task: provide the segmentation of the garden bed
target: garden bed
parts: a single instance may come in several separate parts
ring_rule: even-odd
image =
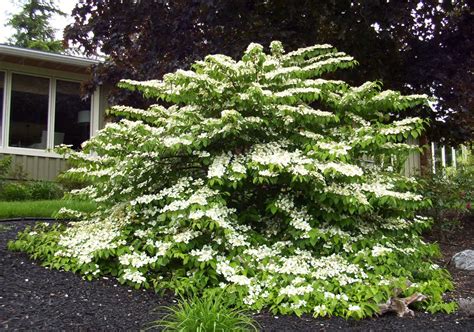
[[[466,249],[474,249],[474,216],[463,218],[458,228],[456,226],[456,231],[450,232],[435,230],[432,233],[425,236],[426,240],[432,242],[437,242],[439,245],[443,256],[438,260],[438,264],[443,267],[447,268],[450,272],[456,284],[456,288],[454,291],[447,294],[447,298],[452,299],[465,298],[469,297],[474,298],[474,272],[456,269],[450,261],[454,254]]]
[[[138,330],[149,322],[160,318],[161,312],[156,308],[173,304],[175,299],[171,295],[160,296],[149,290],[135,290],[128,287],[119,285],[117,281],[111,278],[89,282],[72,273],[46,269],[36,264],[23,253],[11,252],[6,249],[7,241],[14,238],[18,231],[31,221],[22,222],[4,222],[0,224],[0,283],[3,289],[0,298],[0,329],[23,330]],[[300,318],[293,316],[273,316],[268,313],[259,313],[254,316],[264,331],[304,331],[327,330],[430,330],[466,331],[474,329],[474,319],[459,312],[451,315],[441,314],[432,315],[417,311],[415,317],[399,318],[394,315],[386,315],[378,318],[359,320],[345,320],[341,318],[317,319],[307,316]],[[474,236],[467,236],[474,233],[474,221],[466,221],[464,229],[460,230],[458,235],[452,235],[459,246],[453,246],[452,240],[441,243],[441,247],[446,253],[443,262],[447,262],[453,250],[449,247],[455,247],[455,251],[474,247]],[[457,289],[452,294],[453,298],[472,296],[473,279],[470,273],[452,270]],[[431,235],[430,240],[437,240]]]

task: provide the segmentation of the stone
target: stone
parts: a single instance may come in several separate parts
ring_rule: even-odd
[[[474,317],[474,299],[470,298],[460,298],[458,301],[458,303],[460,311],[466,314],[471,317]]]
[[[456,268],[464,270],[473,271],[474,271],[474,250],[472,250],[468,249],[457,253],[453,256],[452,261],[454,264]]]

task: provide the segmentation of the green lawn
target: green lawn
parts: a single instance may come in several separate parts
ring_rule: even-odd
[[[59,200],[40,200],[38,201],[0,201],[0,219],[22,217],[44,217],[49,218],[62,207],[86,212],[93,211],[96,207],[94,203],[90,202]]]

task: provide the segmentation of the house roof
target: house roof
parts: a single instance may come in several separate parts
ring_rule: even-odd
[[[42,51],[0,44],[0,61],[10,62],[13,63],[33,66],[80,73],[86,73],[88,68],[92,65],[102,62],[99,60],[90,59],[76,56],[66,55]]]

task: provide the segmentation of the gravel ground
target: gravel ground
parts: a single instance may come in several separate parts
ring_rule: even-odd
[[[0,297],[0,330],[68,330],[80,331],[91,330],[138,330],[148,323],[161,317],[159,306],[173,305],[174,301],[171,295],[159,296],[150,291],[135,290],[119,285],[117,281],[111,278],[89,282],[72,273],[46,269],[38,265],[22,253],[11,252],[6,249],[7,242],[30,221],[22,222],[1,222],[0,227],[0,286],[2,290]],[[261,313],[254,316],[264,331],[333,331],[337,330],[368,331],[474,331],[474,317],[468,317],[460,313],[451,315],[441,314],[433,315],[417,312],[415,317],[401,318],[391,315],[357,321],[338,318],[324,319],[315,319],[311,317],[280,316],[275,317],[267,313]]]

